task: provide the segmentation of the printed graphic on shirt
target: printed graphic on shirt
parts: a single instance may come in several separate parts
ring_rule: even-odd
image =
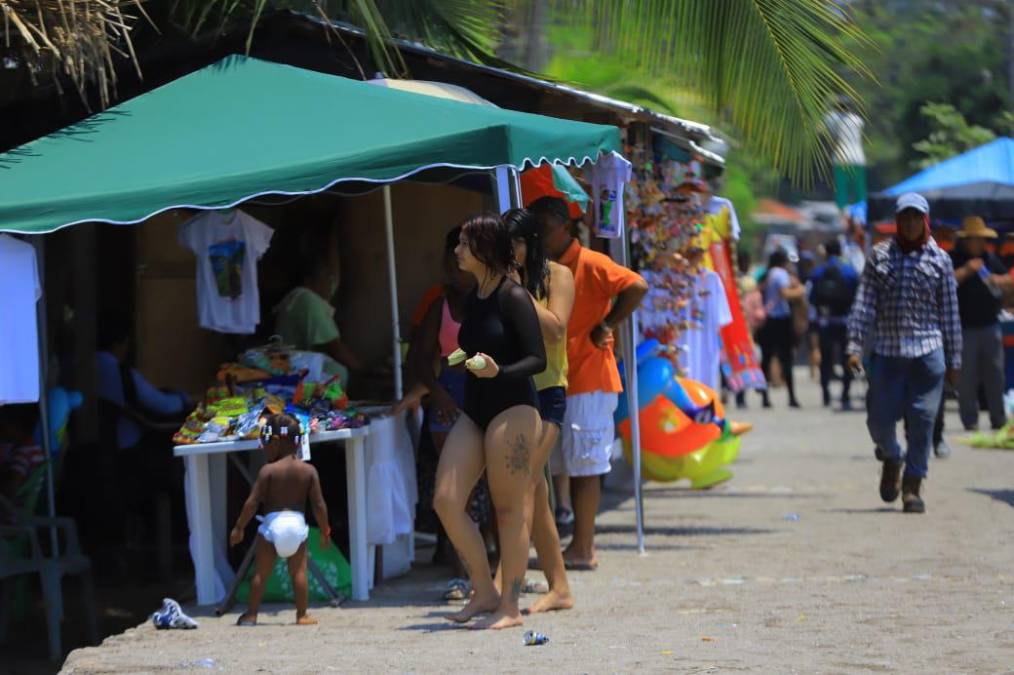
[[[208,254],[219,297],[234,299],[241,297],[243,290],[242,285],[243,268],[246,252],[246,245],[244,241],[238,241],[232,240],[211,245],[208,250]]]
[[[616,203],[617,191],[606,188],[601,191],[599,207],[599,230],[611,232],[616,231],[617,225],[613,220],[613,213]]]

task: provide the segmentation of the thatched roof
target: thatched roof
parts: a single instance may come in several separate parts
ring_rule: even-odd
[[[3,68],[16,68],[24,65],[35,82],[40,76],[51,77],[58,87],[63,76],[70,80],[87,107],[89,89],[93,85],[101,107],[105,107],[115,89],[114,55],[126,56],[135,61],[130,36],[131,25],[137,15],[144,16],[139,0],[0,0],[0,14],[3,18],[3,42],[0,49],[3,55]],[[134,11],[128,13],[123,11],[129,4]]]

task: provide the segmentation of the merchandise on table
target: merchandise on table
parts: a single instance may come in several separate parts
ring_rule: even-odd
[[[364,414],[348,407],[348,398],[337,377],[321,380],[321,362],[313,353],[295,351],[276,345],[249,350],[240,356],[240,363],[223,363],[218,372],[218,383],[208,389],[204,399],[190,415],[174,437],[174,442],[178,445],[257,439],[263,420],[267,415],[285,412],[298,420],[304,433],[318,433],[365,426],[368,421]]]

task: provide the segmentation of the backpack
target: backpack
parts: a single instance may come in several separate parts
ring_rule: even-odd
[[[841,264],[828,264],[825,268],[823,273],[814,285],[812,293],[813,303],[822,315],[843,316],[849,314],[853,301],[855,292],[850,283],[846,280]]]

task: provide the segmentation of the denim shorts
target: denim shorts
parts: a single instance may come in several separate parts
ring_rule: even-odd
[[[562,387],[549,387],[538,392],[540,412],[543,421],[555,424],[559,427],[562,427],[567,404],[566,399],[566,390]]]
[[[464,369],[443,368],[438,378],[439,383],[444,387],[458,406],[459,410],[463,409],[464,401],[464,393],[466,374]],[[431,411],[429,426],[430,432],[445,433],[449,432],[454,425],[455,420],[451,420],[447,423],[443,423],[437,420],[436,415]]]

